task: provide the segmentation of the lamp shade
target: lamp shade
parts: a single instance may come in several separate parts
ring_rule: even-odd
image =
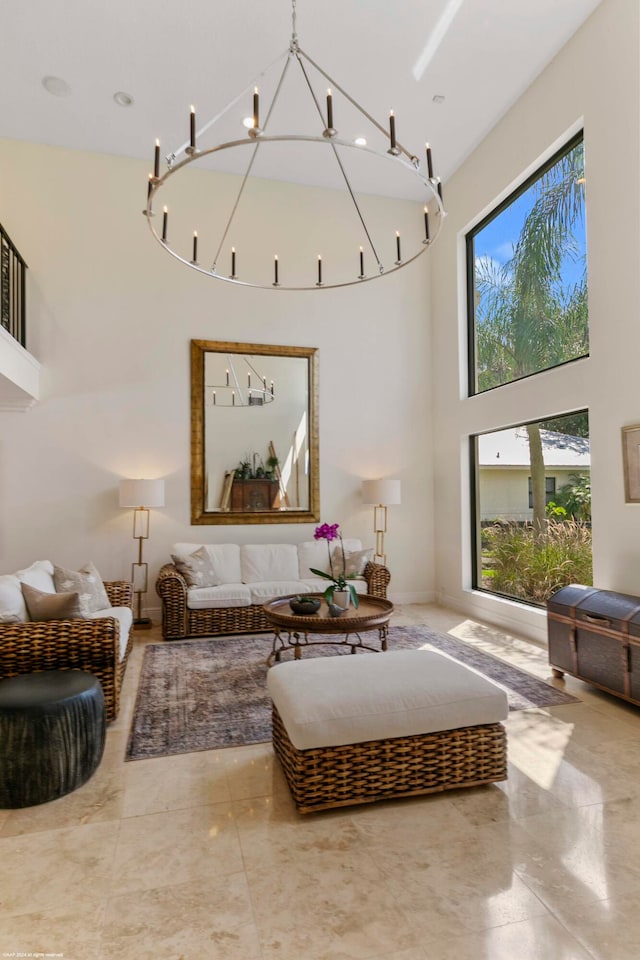
[[[164,479],[121,479],[119,489],[119,507],[137,508],[142,507],[164,507]]]
[[[385,478],[365,480],[362,483],[362,494],[364,503],[376,505],[396,505],[401,503],[401,483],[399,479]]]

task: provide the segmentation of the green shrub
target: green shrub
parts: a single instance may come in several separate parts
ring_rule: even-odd
[[[536,538],[531,525],[499,522],[483,530],[483,585],[492,591],[543,606],[548,597],[563,586],[571,583],[592,584],[591,529],[583,521],[548,519],[543,534]]]
[[[572,519],[586,521],[591,521],[591,483],[590,474],[570,474],[570,482],[561,487],[556,493],[554,507],[564,509],[567,515]],[[554,517],[553,513],[547,508],[549,516]]]

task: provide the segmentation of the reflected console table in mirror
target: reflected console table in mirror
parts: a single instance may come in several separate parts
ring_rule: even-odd
[[[319,521],[318,358],[317,348],[295,347],[201,340],[191,340],[191,523],[196,524],[224,524],[314,522]]]

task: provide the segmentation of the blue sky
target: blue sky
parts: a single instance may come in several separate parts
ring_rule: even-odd
[[[510,258],[526,218],[536,199],[536,186],[532,186],[479,232],[474,237],[474,250],[475,258],[491,259],[501,265],[505,264]],[[566,257],[562,271],[564,280],[567,285],[572,285],[579,281],[583,270],[582,258],[586,251],[586,233],[583,219],[577,223],[574,231],[581,255],[576,261]]]

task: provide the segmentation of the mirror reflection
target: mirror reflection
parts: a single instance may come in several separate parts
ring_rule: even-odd
[[[316,394],[317,386],[317,349],[208,341],[192,341],[192,523],[310,522],[318,519],[318,447]]]

